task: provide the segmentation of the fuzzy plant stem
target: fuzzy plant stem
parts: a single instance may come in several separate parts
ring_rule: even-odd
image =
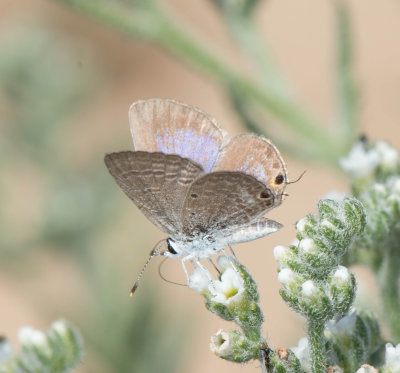
[[[399,281],[400,269],[398,261],[394,259],[396,254],[394,250],[388,250],[379,269],[377,276],[378,280],[378,284],[383,304],[383,310],[387,320],[387,323],[390,329],[391,335],[395,343],[400,343],[400,302]]]
[[[325,354],[325,338],[323,333],[325,327],[325,323],[318,321],[309,320],[308,325],[308,332],[309,344],[311,360],[311,373],[326,373],[326,365],[324,360]]]

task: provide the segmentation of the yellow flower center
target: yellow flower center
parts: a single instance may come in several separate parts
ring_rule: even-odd
[[[226,294],[224,294],[227,299],[231,297],[232,297],[238,293],[238,289],[237,289],[233,287],[231,288],[227,291],[224,293]]]

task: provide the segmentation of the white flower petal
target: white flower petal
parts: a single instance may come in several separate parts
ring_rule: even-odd
[[[308,339],[306,338],[301,338],[298,343],[298,347],[292,347],[291,349],[296,356],[299,360],[303,369],[307,372],[311,372],[310,359],[310,355],[308,343]]]
[[[396,372],[400,372],[400,344],[394,347],[391,343],[387,343],[386,346],[386,352],[385,357],[386,361],[385,368],[386,370]]]
[[[241,276],[237,271],[232,268],[227,268],[223,273],[221,277],[221,281],[215,280],[210,283],[208,287],[209,291],[213,294],[212,300],[219,303],[225,303],[225,304],[237,301],[242,297],[244,290],[244,282]]]
[[[366,364],[364,364],[358,369],[356,373],[378,373],[378,372],[373,366]]]
[[[211,274],[205,269],[200,267],[196,267],[194,270],[193,274],[189,277],[189,282],[188,287],[200,293],[208,289],[210,283],[212,278]]]
[[[296,276],[295,272],[288,268],[284,268],[279,272],[278,276],[278,280],[284,285],[290,285],[296,283]]]
[[[224,330],[219,330],[216,334],[216,335],[211,337],[210,350],[219,356],[223,356],[229,354],[233,348],[231,341],[231,337],[229,333],[222,331]]]
[[[348,156],[339,160],[340,165],[344,171],[353,177],[358,178],[363,177],[369,174],[374,171],[377,167],[380,161],[380,156],[377,150],[373,149],[366,150],[363,142],[357,142],[353,147],[350,152]]]
[[[353,329],[355,325],[357,315],[357,311],[353,308],[349,313],[349,314],[343,317],[338,321],[337,322],[333,321],[329,321],[327,324],[327,329],[333,333],[331,334],[350,334]]]
[[[302,285],[302,294],[307,297],[312,297],[318,294],[319,290],[315,285],[313,281],[311,280],[306,280]]]

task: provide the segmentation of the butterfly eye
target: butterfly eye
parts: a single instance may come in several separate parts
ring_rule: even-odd
[[[199,196],[197,194],[193,193],[191,195],[192,198],[196,198]]]
[[[169,238],[167,241],[167,248],[169,252],[173,254],[177,254],[177,253],[174,248],[173,248],[171,244],[172,240],[172,239]]]
[[[275,179],[275,184],[279,185],[283,183],[284,179],[284,176],[281,174],[280,174],[276,176]]]
[[[271,197],[271,194],[269,190],[267,189],[263,191],[260,194],[260,198],[262,199],[266,199]]]

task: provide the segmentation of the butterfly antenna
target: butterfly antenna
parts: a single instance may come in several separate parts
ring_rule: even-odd
[[[288,182],[285,183],[287,184],[291,184],[296,183],[303,177],[306,172],[306,171],[307,170],[303,171],[299,177],[294,181]]]
[[[220,274],[221,276],[221,272],[216,265],[212,260],[211,258],[208,258],[209,261],[217,272],[219,276]]]
[[[140,280],[143,275],[143,274],[150,262],[153,258],[160,255],[160,251],[162,247],[162,243],[166,243],[164,239],[158,242],[154,247],[151,252],[149,257],[142,268],[130,292],[130,296],[134,296],[133,295],[138,287]]]
[[[179,283],[169,280],[165,277],[164,276],[161,272],[161,268],[164,263],[165,263],[168,258],[169,257],[165,257],[159,265],[158,270],[159,275],[161,278],[162,279],[168,283],[169,283],[181,286],[188,286],[185,284]]]

